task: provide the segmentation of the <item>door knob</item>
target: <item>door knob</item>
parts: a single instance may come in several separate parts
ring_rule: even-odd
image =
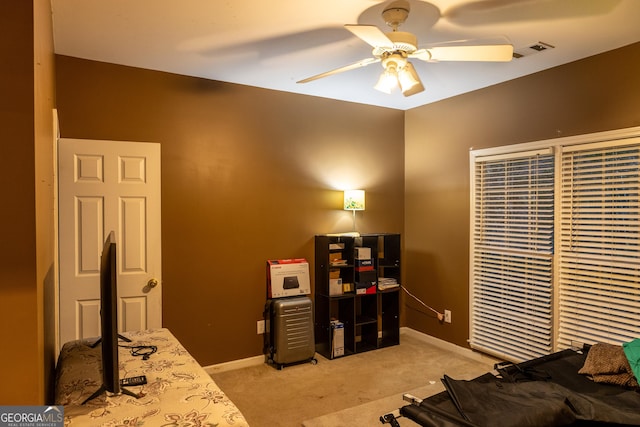
[[[153,278],[148,281],[147,286],[150,288],[155,288],[158,284],[158,280],[154,278]]]

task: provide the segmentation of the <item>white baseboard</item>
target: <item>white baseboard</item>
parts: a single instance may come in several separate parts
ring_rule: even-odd
[[[494,358],[488,355],[474,351],[471,349],[462,347],[457,345],[440,339],[415,330],[407,327],[401,327],[400,330],[401,335],[404,334],[409,335],[441,349],[455,353],[458,355],[480,362],[490,364],[498,363],[500,360]]]
[[[400,334],[410,335],[431,345],[467,358],[484,363],[491,364],[499,362],[499,360],[495,359],[490,356],[480,353],[474,351],[434,337],[407,327],[400,327]],[[216,373],[254,366],[260,365],[266,362],[265,355],[261,355],[240,359],[207,366],[203,368],[209,375]]]
[[[206,366],[204,369],[209,375],[216,373],[228,371],[243,368],[260,365],[265,363],[265,355],[260,355],[242,359],[240,359],[213,365]]]

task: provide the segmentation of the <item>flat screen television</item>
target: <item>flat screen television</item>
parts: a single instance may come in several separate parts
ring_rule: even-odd
[[[101,337],[94,345],[101,344],[102,386],[82,403],[86,403],[104,393],[117,395],[123,393],[138,397],[133,393],[121,387],[119,379],[119,368],[118,351],[119,339],[131,341],[118,334],[118,321],[117,274],[117,251],[115,239],[115,234],[112,230],[105,241],[101,257],[100,268],[100,306],[101,328]]]

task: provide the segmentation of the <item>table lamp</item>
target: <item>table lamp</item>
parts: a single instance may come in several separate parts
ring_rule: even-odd
[[[351,210],[353,213],[353,226],[354,234],[356,231],[356,211],[365,210],[365,190],[344,190],[344,210]]]

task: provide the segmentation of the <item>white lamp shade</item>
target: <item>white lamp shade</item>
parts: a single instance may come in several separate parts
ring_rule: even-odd
[[[377,90],[387,94],[391,94],[394,88],[398,87],[398,78],[397,73],[388,70],[384,70],[381,75],[377,83],[373,88]]]
[[[402,92],[404,96],[408,96],[424,91],[424,87],[421,82],[419,77],[415,69],[411,63],[407,62],[403,69],[399,73],[398,79]]]
[[[344,210],[353,210],[351,211],[360,210],[365,210],[365,190],[344,190]]]

